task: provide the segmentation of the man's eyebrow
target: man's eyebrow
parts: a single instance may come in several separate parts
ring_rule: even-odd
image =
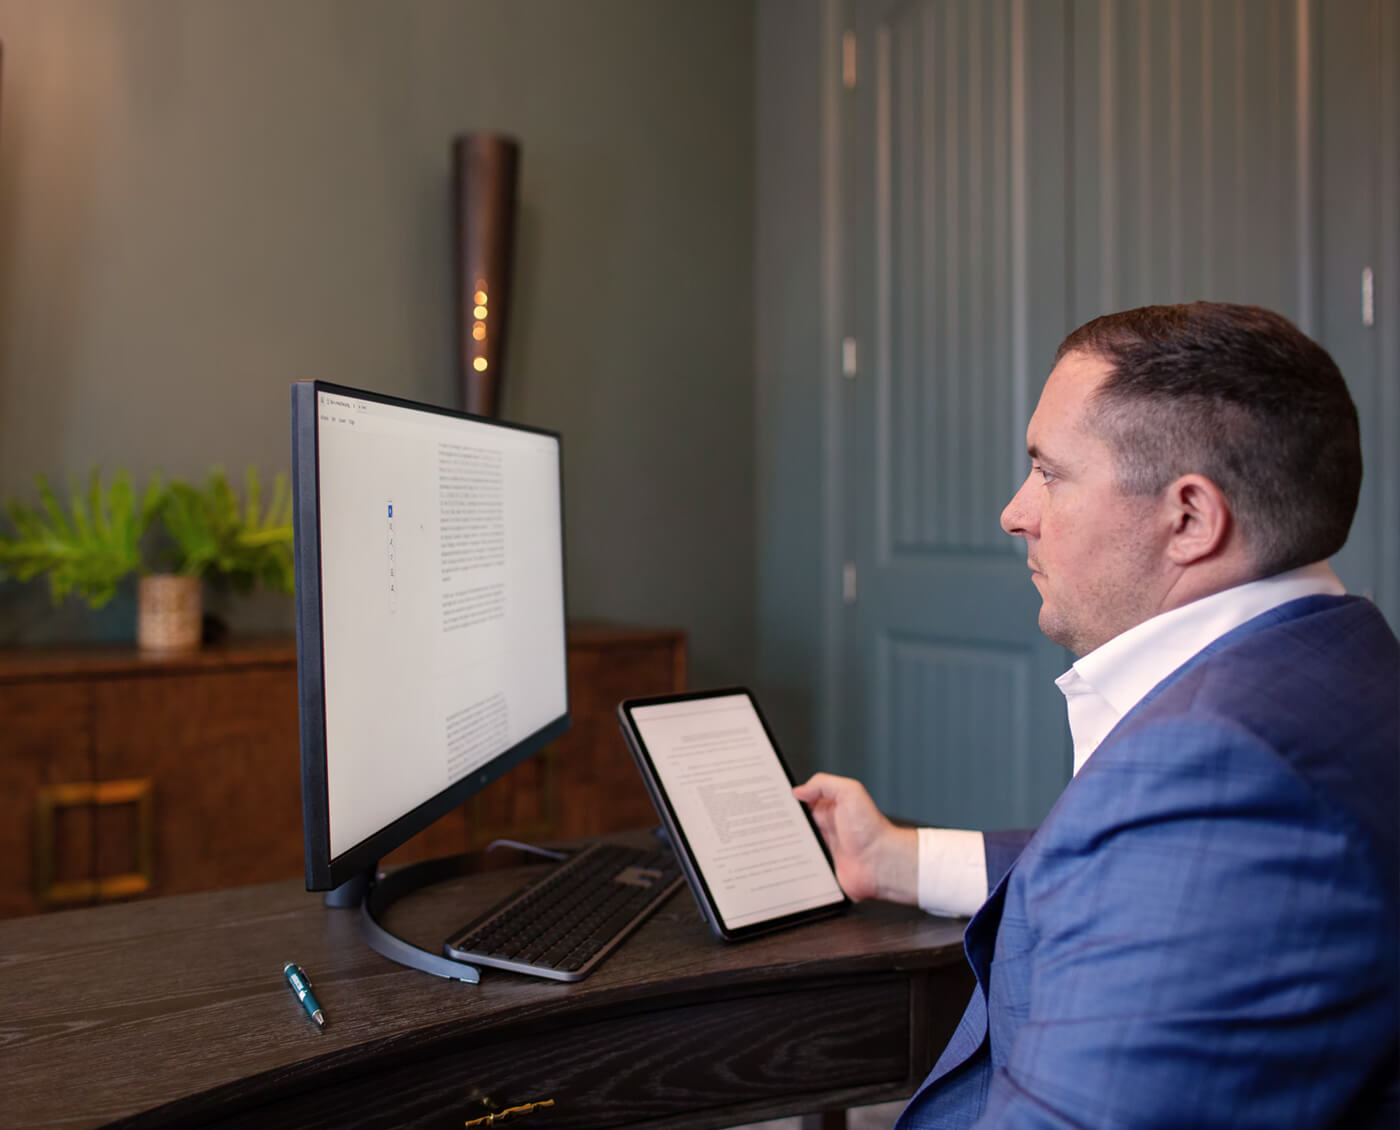
[[[1027,443],[1027,454],[1033,463],[1045,467],[1052,469],[1058,474],[1062,473],[1065,469],[1063,461],[1052,454],[1048,454],[1033,443]]]

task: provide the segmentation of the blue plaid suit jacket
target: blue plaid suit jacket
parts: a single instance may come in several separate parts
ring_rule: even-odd
[[[1400,1010],[1400,820],[1400,646],[1370,602],[1350,597],[1308,597],[1267,612],[1216,641],[1161,683],[1120,722],[1069,786],[1033,837],[988,836],[989,879],[1005,873],[965,932],[965,949],[978,981],[965,1015],[938,1063],[895,1126],[900,1130],[983,1128],[1360,1128],[1400,1126],[1396,1023]]]

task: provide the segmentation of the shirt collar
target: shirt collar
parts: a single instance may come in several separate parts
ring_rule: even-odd
[[[1254,617],[1285,603],[1311,595],[1344,595],[1346,591],[1325,560],[1218,592],[1156,616],[1124,632],[1077,660],[1056,682],[1065,695],[1075,752],[1075,773],[1120,719],[1141,701],[1152,688],[1213,641]]]

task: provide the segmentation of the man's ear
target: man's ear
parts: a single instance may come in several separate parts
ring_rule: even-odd
[[[1192,473],[1177,478],[1167,487],[1165,503],[1171,524],[1167,548],[1168,558],[1178,566],[1191,565],[1221,553],[1236,535],[1232,513],[1225,495],[1213,481],[1203,475]]]

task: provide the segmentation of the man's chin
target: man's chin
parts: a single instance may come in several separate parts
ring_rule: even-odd
[[[1038,619],[1038,626],[1043,635],[1052,642],[1079,654],[1074,648],[1075,635],[1069,625],[1055,615],[1054,611],[1047,602],[1043,602]]]

